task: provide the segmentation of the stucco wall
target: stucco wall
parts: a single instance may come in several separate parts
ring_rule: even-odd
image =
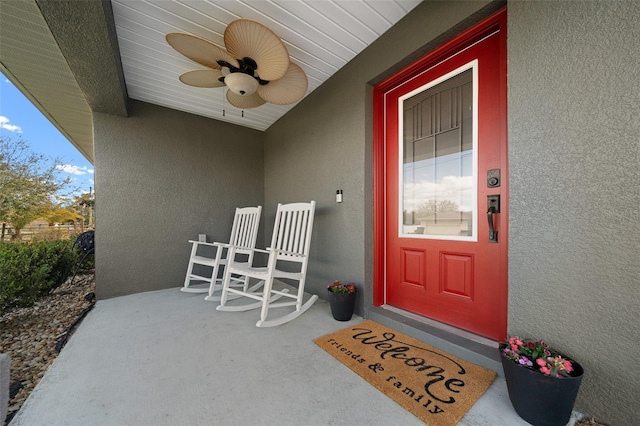
[[[183,284],[191,246],[186,240],[197,239],[198,233],[207,233],[209,240],[228,241],[235,207],[262,204],[264,188],[263,175],[263,133],[253,130],[133,100],[128,118],[94,113],[96,184],[96,234],[98,255],[96,261],[97,297],[102,298],[179,286]]]
[[[625,425],[640,424],[637,408],[640,373],[637,368],[636,356],[640,335],[638,318],[640,295],[640,234],[639,230],[640,186],[640,62],[638,54],[640,2],[517,2],[510,2],[508,11],[509,143],[510,172],[509,333],[541,338],[579,360],[586,370],[577,405],[608,424]]]
[[[420,54],[424,53],[498,8],[501,3],[471,2],[424,2],[304,100],[294,109],[267,130],[265,146],[265,204],[266,232],[270,232],[277,203],[315,199],[317,206],[307,284],[309,291],[326,298],[325,286],[336,278],[344,282],[355,281],[359,289],[356,311],[362,315],[364,307],[371,304],[373,263],[372,254],[372,160],[371,83],[381,80]],[[342,188],[344,203],[338,204],[335,200],[335,192]]]

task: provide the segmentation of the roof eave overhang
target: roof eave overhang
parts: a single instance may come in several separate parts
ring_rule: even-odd
[[[90,162],[94,161],[92,112],[98,112],[123,116],[127,115],[127,97],[110,0],[71,1],[25,0],[0,3],[0,37],[2,44],[0,51],[0,66],[2,71],[12,82]]]

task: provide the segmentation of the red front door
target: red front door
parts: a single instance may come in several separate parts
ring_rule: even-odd
[[[503,339],[506,333],[507,267],[507,204],[505,15],[504,11],[441,47],[396,76],[376,87],[375,97],[376,143],[383,146],[376,149],[376,167],[377,179],[376,251],[383,247],[384,271],[376,270],[376,303],[389,305],[427,317],[497,340]]]

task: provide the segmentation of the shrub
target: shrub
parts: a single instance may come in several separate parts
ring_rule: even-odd
[[[0,243],[0,315],[13,308],[30,306],[41,297],[62,284],[70,275],[74,264],[79,260],[78,253],[72,248],[73,240],[52,240],[50,241],[36,241],[28,243],[15,242],[9,243]]]

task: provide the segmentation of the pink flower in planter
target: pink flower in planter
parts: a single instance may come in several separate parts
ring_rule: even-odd
[[[336,280],[331,284],[327,286],[327,289],[332,292],[337,293],[355,293],[355,285],[354,283],[350,283],[346,285],[344,285],[339,281]]]
[[[563,361],[564,366],[564,370],[569,373],[573,371],[573,367],[570,361],[566,360]]]
[[[517,336],[513,336],[505,342],[506,347],[502,350],[506,357],[522,366],[549,376],[558,377],[569,377],[574,368],[571,361],[564,358],[558,353],[551,350],[548,344],[540,340],[522,339]]]

